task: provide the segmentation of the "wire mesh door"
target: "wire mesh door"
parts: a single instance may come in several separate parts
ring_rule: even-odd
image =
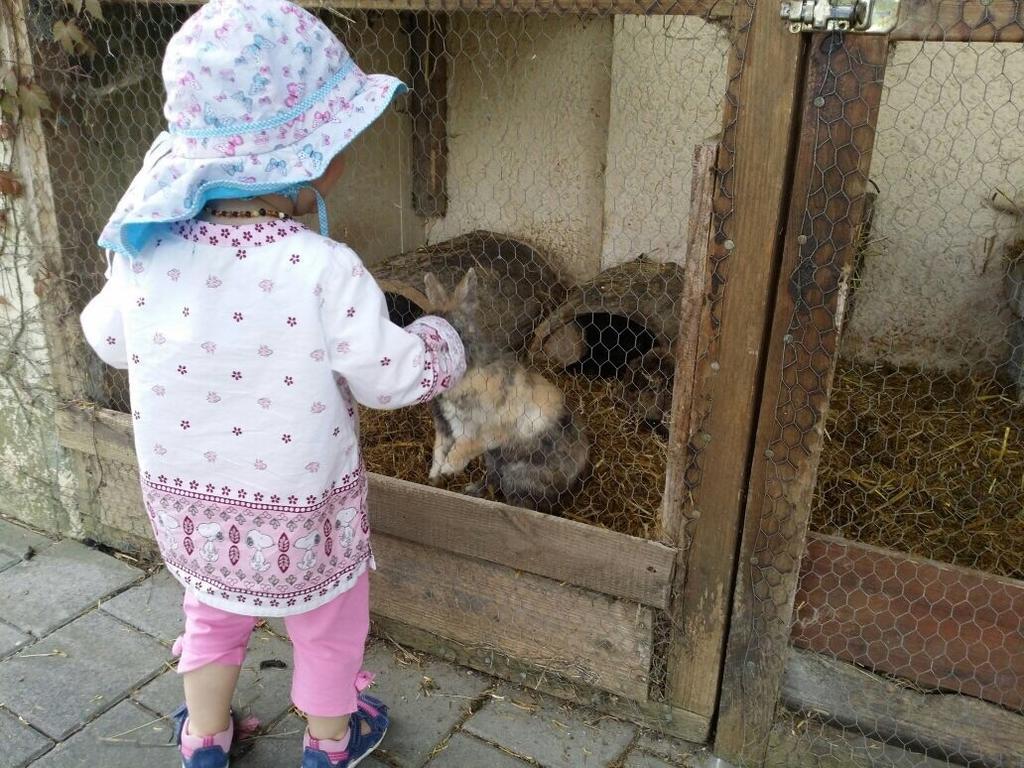
[[[743,765],[1019,766],[1024,685],[1022,547],[1020,446],[1024,426],[1020,382],[1020,189],[1024,176],[1020,153],[1020,106],[1013,93],[1024,72],[1018,8],[1005,18],[969,3],[958,6],[907,9],[891,38],[819,33],[810,37],[801,134],[764,392],[719,727],[718,746]]]

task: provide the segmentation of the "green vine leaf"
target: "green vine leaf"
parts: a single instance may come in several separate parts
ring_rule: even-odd
[[[96,50],[74,20],[54,22],[53,31],[54,40],[70,55],[92,55]]]
[[[20,86],[18,90],[18,103],[24,116],[30,118],[38,117],[43,112],[52,111],[52,107],[48,94],[39,86],[33,83]]]
[[[88,15],[97,21],[104,22],[104,16],[100,0],[84,0],[84,7]]]

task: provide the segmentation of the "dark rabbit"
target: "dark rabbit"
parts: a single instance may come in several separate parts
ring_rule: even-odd
[[[671,411],[675,361],[672,354],[660,347],[654,347],[642,355],[631,359],[623,374],[623,380],[618,392],[620,402],[633,418],[658,434],[664,437],[668,436]]]

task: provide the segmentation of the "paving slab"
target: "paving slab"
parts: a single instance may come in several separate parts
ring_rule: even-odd
[[[0,571],[4,570],[9,567],[21,562],[22,558],[12,553],[5,549],[0,548]]]
[[[492,745],[463,733],[456,733],[450,740],[444,750],[438,753],[428,764],[430,768],[526,768],[532,764],[519,759]]]
[[[131,702],[126,701],[119,704],[32,764],[32,768],[150,768],[178,768],[181,762],[176,748],[169,743],[172,732],[171,724],[163,719],[155,719],[152,715]]]
[[[168,650],[154,639],[124,625],[100,611],[92,611],[0,663],[0,684],[5,706],[51,738],[61,740],[89,720],[110,707],[161,669],[168,656]]]
[[[249,650],[240,677],[233,704],[237,713],[242,716],[255,716],[262,723],[271,723],[291,708],[290,689],[293,662],[291,645],[262,629],[254,632],[249,644]],[[182,678],[173,669],[164,673],[131,695],[134,699],[159,714],[168,715],[177,709],[183,701]],[[260,664],[268,661],[285,663],[285,668],[279,668]]]
[[[172,643],[184,631],[184,615],[182,610],[183,586],[165,569],[161,569],[140,584],[129,589],[101,604],[100,608],[123,621],[167,643]]]
[[[38,637],[44,635],[93,606],[101,599],[143,577],[141,571],[101,552],[69,540],[64,540],[48,547],[34,557],[0,572],[0,613],[7,622]]]
[[[41,551],[52,544],[53,540],[26,527],[0,517],[0,550],[4,550],[13,555],[20,560],[31,550],[37,553]]]
[[[255,737],[252,749],[240,757],[232,760],[232,765],[241,768],[289,768],[300,763],[302,751],[302,738],[305,728],[305,722],[293,714],[283,719],[265,734]],[[372,756],[359,763],[360,768],[391,768]],[[463,768],[472,768],[466,764]]]
[[[32,637],[11,626],[0,621],[0,658],[7,656],[33,640]]]
[[[53,743],[48,739],[10,713],[0,710],[0,768],[21,768],[51,748]]]
[[[419,766],[424,763],[435,745],[468,714],[471,705],[492,683],[482,676],[455,666],[432,660],[421,663],[400,663],[391,648],[378,643],[367,651],[364,668],[376,673],[376,681],[370,693],[387,704],[391,713],[392,725],[381,747],[390,759],[402,766]]]
[[[510,749],[517,754],[534,759],[546,768],[596,768],[606,766],[622,756],[634,738],[636,727],[631,724],[610,719],[594,711],[570,706],[553,698],[502,685],[495,693],[494,698],[463,725],[465,731]]]

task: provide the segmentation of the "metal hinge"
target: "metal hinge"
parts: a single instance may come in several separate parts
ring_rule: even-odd
[[[810,31],[843,31],[867,34],[887,34],[895,27],[899,13],[899,0],[789,0],[781,4],[781,16],[789,25],[790,31],[796,33]]]

